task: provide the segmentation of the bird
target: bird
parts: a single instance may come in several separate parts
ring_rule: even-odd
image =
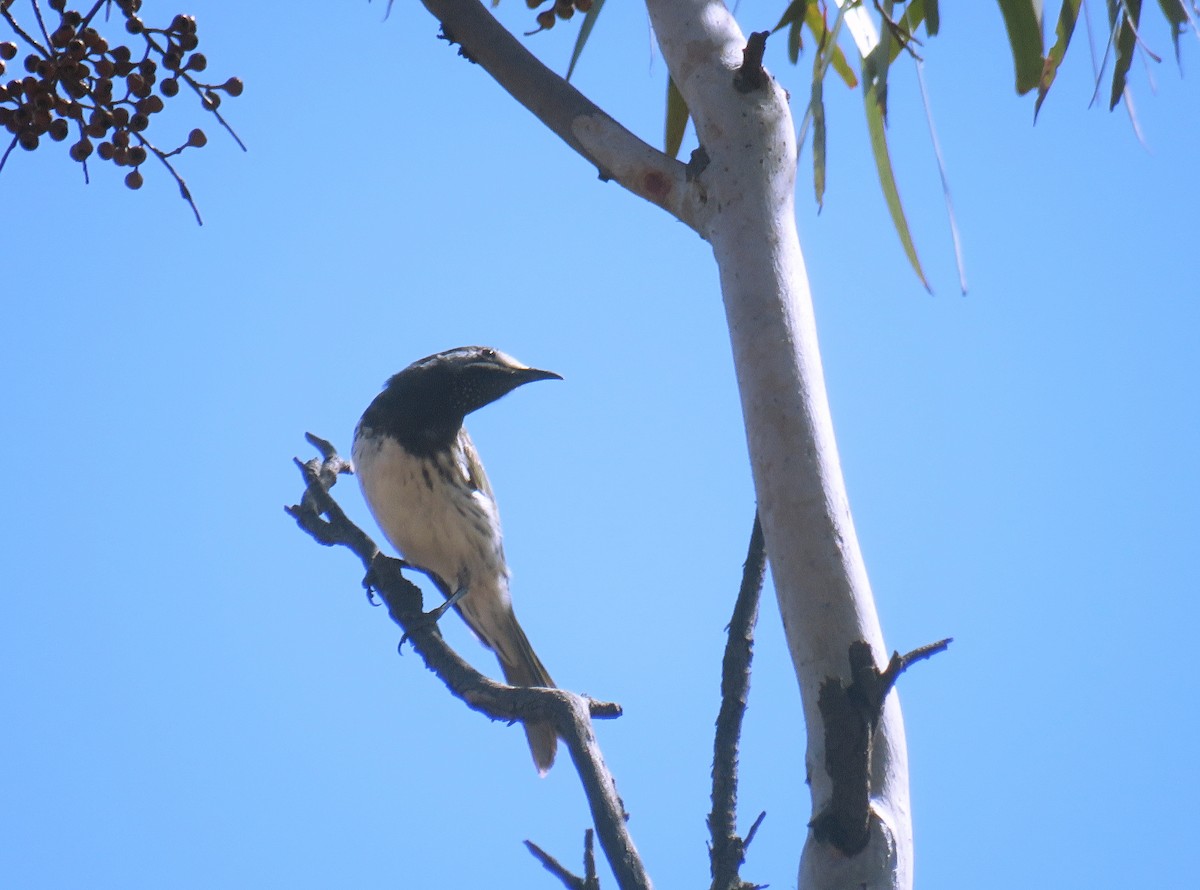
[[[560,374],[527,366],[494,347],[468,346],[447,350],[416,361],[390,378],[362,415],[354,434],[352,460],[361,491],[375,520],[406,563],[432,576],[477,638],[496,654],[508,685],[554,688],[553,680],[534,651],[513,610],[497,502],[475,446],[464,425],[465,416],[533,381],[562,379]],[[558,735],[547,723],[526,723],[524,728],[538,774],[544,777],[554,762]]]

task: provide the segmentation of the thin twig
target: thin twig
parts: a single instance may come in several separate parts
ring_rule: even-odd
[[[193,77],[187,70],[172,71],[172,76],[178,79],[182,79],[201,99],[203,108],[214,116],[227,132],[244,152],[249,152],[247,147],[214,105],[208,100],[208,95],[211,91],[207,85],[202,84]],[[165,54],[165,50],[154,40],[148,31],[143,33],[147,44],[161,54]],[[176,152],[166,153],[168,157]]]
[[[34,38],[21,28],[17,21],[12,15],[8,8],[0,8],[0,14],[6,21],[15,33],[44,57],[48,57],[51,53]],[[47,45],[49,45],[49,40],[47,37]]]
[[[9,145],[0,158],[0,172],[2,172],[9,156],[17,145],[19,140],[19,136],[13,136],[13,137]]]
[[[31,6],[43,36],[48,46],[52,44],[50,33],[46,27],[40,6],[39,0],[31,0]]]
[[[568,890],[587,890],[587,885],[585,879],[572,873],[552,856],[532,841],[526,840],[524,844],[549,872],[559,879]]]
[[[760,521],[756,511],[741,584],[728,630],[728,637],[723,661],[721,687],[722,697],[714,741],[712,807],[708,820],[710,835],[710,868],[712,876],[712,890],[732,890],[749,886],[739,877],[739,869],[744,860],[745,848],[762,817],[758,820],[745,840],[736,834],[736,818],[738,771],[738,746],[748,697],[753,649],[753,637],[766,566],[765,543]]]
[[[600,885],[596,870],[596,863],[594,851],[594,830],[589,828],[585,830],[584,845],[584,880],[586,890],[598,890]]]
[[[928,659],[946,650],[954,638],[948,638],[920,647],[901,656],[898,651],[894,652],[885,671],[881,675],[883,684],[880,690],[880,707],[882,703],[882,699],[891,689],[901,674],[917,662]]]

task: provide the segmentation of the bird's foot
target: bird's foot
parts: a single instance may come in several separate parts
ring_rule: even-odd
[[[378,577],[376,573],[375,563],[373,560],[363,579],[362,583],[368,602],[372,606],[377,606],[382,605],[382,601],[376,599],[376,593],[380,588]],[[403,570],[416,568],[404,560],[391,560],[399,565],[397,566]]]
[[[397,649],[401,650],[404,644],[414,631],[436,625],[441,618],[449,609],[457,604],[467,593],[467,586],[461,586],[454,593],[435,609],[424,613],[411,624],[413,625],[404,632]]]

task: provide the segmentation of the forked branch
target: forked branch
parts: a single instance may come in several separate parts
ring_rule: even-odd
[[[498,84],[585,159],[596,166],[602,179],[614,179],[629,191],[657,205],[694,228],[700,190],[686,179],[685,165],[639,139],[533,55],[476,0],[423,0],[425,6],[441,23],[444,39],[459,46],[461,54],[484,69]]]
[[[510,687],[492,680],[479,673],[445,642],[435,622],[429,620],[422,608],[421,590],[402,576],[403,562],[383,555],[369,536],[349,520],[329,492],[339,476],[353,471],[329,442],[309,434],[307,438],[323,455],[303,463],[298,461],[306,486],[299,504],[284,508],[304,530],[325,546],[345,546],[358,556],[366,571],[365,585],[378,595],[417,653],[458,699],[494,720],[551,723],[569,751],[584,788],[600,842],[620,887],[624,890],[650,889],[651,884],[626,824],[626,814],[595,737],[591,719],[619,717],[622,709],[615,703],[601,702],[560,689]]]
[[[829,805],[815,816],[810,825],[817,839],[829,843],[845,856],[854,857],[867,846],[870,834],[871,808],[869,799],[874,736],[888,694],[902,673],[913,664],[945,650],[953,640],[948,638],[901,655],[894,651],[887,667],[882,671],[876,666],[870,645],[862,641],[851,643],[848,653],[852,681],[847,687],[836,677],[828,677],[820,687],[819,706],[826,734],[825,766],[832,780],[833,791]]]

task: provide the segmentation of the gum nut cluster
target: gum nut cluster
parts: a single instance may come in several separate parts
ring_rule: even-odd
[[[553,0],[550,6],[535,16],[540,30],[547,30],[553,27],[557,19],[567,20],[573,17],[576,11],[586,13],[592,9],[594,0]],[[526,0],[528,8],[535,9],[542,5],[546,0]]]
[[[142,35],[145,42],[137,54],[127,45],[112,46],[78,11],[65,9],[66,0],[49,0],[48,6],[61,17],[45,51],[29,52],[23,60],[25,76],[0,83],[0,123],[23,149],[33,151],[44,137],[63,142],[74,127],[79,139],[70,146],[69,157],[82,164],[95,152],[101,159],[132,169],[124,180],[131,189],[141,188],[143,180],[138,168],[152,151],[165,157],[189,147],[202,147],[208,140],[201,129],[193,129],[182,146],[162,154],[143,136],[154,116],[164,109],[164,99],[178,95],[181,79],[200,94],[204,108],[214,111],[221,102],[220,90],[233,97],[242,94],[242,81],[233,77],[220,85],[202,84],[193,75],[205,70],[208,61],[197,51],[196,23],[192,16],[177,15],[166,29],[149,28],[137,16],[142,0],[117,0],[116,4],[125,19],[125,30],[131,35]],[[0,77],[4,74],[3,64],[13,61],[19,53],[16,43],[0,43]]]

